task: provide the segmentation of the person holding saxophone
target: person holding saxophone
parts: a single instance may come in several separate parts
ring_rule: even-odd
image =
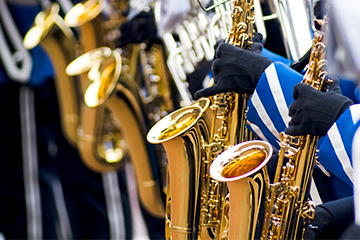
[[[355,102],[354,92],[355,85],[334,79],[328,92],[316,91],[308,85],[301,83],[303,76],[284,64],[265,57],[261,55],[262,46],[259,40],[254,45],[254,49],[250,51],[245,51],[225,43],[220,44],[216,50],[214,62],[212,66],[214,81],[214,86],[199,91],[194,95],[199,98],[211,96],[218,93],[230,91],[252,94],[249,103],[247,118],[251,123],[249,127],[262,139],[270,142],[275,148],[279,149],[279,133],[285,129],[285,133],[293,135],[303,135],[307,134],[325,136],[330,128],[337,119],[341,120],[352,108],[353,101],[341,93],[341,86]],[[314,177],[318,191],[311,191],[311,196],[318,205],[313,223],[305,233],[306,238],[312,239],[318,237],[332,237],[339,238],[346,227],[351,222],[353,209],[352,198],[352,184],[345,184],[346,179],[339,174],[330,172],[330,177],[326,170],[321,166],[315,168]],[[341,160],[336,156],[330,161],[325,157],[321,157],[321,150],[318,159],[323,166],[327,162],[343,174],[345,169],[341,166]],[[319,143],[319,149],[324,148],[326,141],[321,139]],[[336,208],[338,203],[342,203],[341,208]],[[275,154],[274,159],[278,159]]]

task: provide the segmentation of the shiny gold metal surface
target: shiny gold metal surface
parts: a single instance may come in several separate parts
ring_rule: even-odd
[[[229,230],[228,235],[221,235],[225,239],[258,239],[261,233],[257,229],[258,224],[262,222],[262,217],[260,213],[264,206],[264,202],[268,196],[269,182],[266,165],[272,155],[272,148],[270,144],[264,141],[257,141],[253,140],[240,143],[227,149],[216,158],[211,165],[210,169],[210,173],[213,178],[218,181],[227,183],[229,191],[229,199],[228,203],[229,213]]]
[[[66,23],[71,27],[78,27],[92,20],[100,14],[103,10],[104,9],[106,4],[106,0],[87,0],[81,2],[77,4],[66,14],[65,19]]]
[[[209,99],[201,99],[192,105],[179,109],[169,114],[154,125],[148,133],[147,140],[152,143],[157,144],[162,143],[166,151],[168,159],[169,177],[166,208],[167,208],[166,221],[166,234],[167,238],[178,239],[195,239],[202,231],[196,223],[196,216],[199,216],[201,209],[201,197],[199,193],[201,177],[203,176],[205,168],[205,164],[207,156],[202,146],[208,143],[208,136],[203,134],[209,131],[209,123],[206,111],[210,103]]]
[[[263,162],[267,155],[267,153],[265,149],[260,147],[255,147],[251,149],[242,150],[234,153],[235,154],[232,159],[230,159],[228,163],[224,165],[224,167],[221,173],[222,176],[228,178],[239,176],[251,171],[254,169]]]
[[[59,14],[59,5],[53,3],[50,8],[40,12],[35,19],[34,26],[27,32],[23,43],[26,48],[31,49],[38,45],[40,45],[50,57],[53,66],[55,70],[55,83],[57,95],[59,103],[60,117],[62,130],[66,139],[74,146],[77,146],[78,136],[78,128],[80,121],[80,104],[79,100],[80,90],[78,87],[74,78],[68,76],[65,72],[65,67],[67,63],[73,60],[76,56],[76,51],[78,47],[75,37],[71,30],[65,23]]]
[[[113,170],[119,164],[120,160],[113,162],[113,157],[119,157],[122,149],[118,149],[121,145],[123,139],[126,143],[126,147],[133,165],[138,185],[139,195],[143,207],[152,215],[163,219],[165,215],[165,207],[161,195],[161,189],[160,185],[154,178],[147,148],[144,139],[145,129],[145,124],[142,112],[142,104],[140,96],[131,71],[137,66],[136,60],[132,66],[124,65],[119,50],[112,50],[106,47],[98,48],[86,53],[67,66],[70,74],[86,74],[90,82],[85,92],[84,97],[87,107],[94,110],[103,109],[111,114],[115,121],[116,125],[112,124],[116,128],[111,128],[110,135],[113,148],[110,148],[110,154],[99,148],[98,154],[107,162],[103,162],[96,161],[93,166],[98,171],[106,171]],[[107,139],[108,134],[97,134],[98,146],[102,147]],[[114,133],[115,129],[121,129],[122,139],[117,139]],[[138,60],[138,51],[133,51],[134,57]],[[98,125],[100,129],[107,122],[99,122]]]
[[[265,216],[264,225],[263,224],[261,239],[302,239],[305,230],[305,226],[311,222],[314,217],[315,208],[313,202],[308,197],[309,186],[311,182],[314,168],[317,158],[317,143],[320,136],[303,135],[305,136],[294,136],[288,135],[283,132],[280,135],[280,149],[277,167],[273,183],[270,186],[270,193],[269,198],[266,202]],[[325,49],[324,33],[327,27],[327,17],[325,16],[322,22],[322,31],[315,31],[309,64],[307,66],[307,70],[303,78],[303,83],[307,84],[320,91],[326,91],[331,83],[326,76],[328,75],[325,69],[326,63],[324,59]]]

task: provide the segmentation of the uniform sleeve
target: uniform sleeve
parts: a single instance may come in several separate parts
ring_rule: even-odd
[[[262,53],[263,56],[267,57],[273,61],[276,62],[281,62],[288,66],[291,66],[289,65],[293,62],[288,59],[281,56],[272,52],[265,48],[263,48]]]
[[[347,185],[352,186],[354,182],[354,174],[352,166],[352,142],[356,131],[360,125],[360,104],[355,104],[345,111],[340,117],[332,126],[329,130],[323,141],[319,147],[319,161],[330,173],[335,175],[347,184]]]
[[[285,130],[291,118],[288,115],[288,107],[293,101],[293,87],[298,83],[302,81],[303,76],[283,63],[281,62],[274,62],[267,67],[260,78],[254,93],[248,103],[249,110],[248,108],[247,118],[250,123],[249,128],[257,134],[262,139],[269,142],[277,149],[279,149],[279,133]]]

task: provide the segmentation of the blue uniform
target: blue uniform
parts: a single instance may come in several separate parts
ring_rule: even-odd
[[[32,62],[32,70],[26,85],[13,81],[6,72],[5,63],[0,61],[0,104],[1,113],[0,124],[2,136],[0,140],[0,163],[2,171],[0,179],[0,232],[5,238],[20,239],[128,239],[133,235],[132,223],[133,209],[129,196],[126,170],[101,174],[96,173],[87,168],[81,160],[78,151],[66,141],[61,130],[60,123],[59,108],[53,79],[54,73],[51,63],[45,52],[39,46],[29,51]],[[9,10],[22,36],[29,30],[37,13],[42,10],[40,6],[22,6],[8,3]]]
[[[248,102],[249,109],[248,110],[247,118],[251,123],[249,127],[262,139],[268,141],[277,149],[279,149],[279,133],[285,130],[290,120],[288,113],[289,106],[294,101],[292,96],[293,92],[293,87],[303,79],[302,75],[293,70],[283,63],[276,61],[267,67],[261,76],[254,93]],[[349,163],[344,171],[340,164],[343,160],[333,154],[331,162],[328,160],[331,156],[325,156],[328,150],[324,150],[331,147],[328,135],[324,138],[319,138],[318,147],[320,150],[319,161],[331,175],[330,179],[326,179],[327,184],[332,184],[333,190],[332,196],[321,197],[328,200],[341,198],[352,194],[352,190],[351,183],[346,172],[349,166]],[[340,89],[350,98],[355,100],[355,84],[349,81],[344,81],[340,80]],[[348,110],[340,117],[338,121],[349,121]],[[351,145],[348,141],[347,146],[351,149]],[[333,131],[332,129],[329,133]]]

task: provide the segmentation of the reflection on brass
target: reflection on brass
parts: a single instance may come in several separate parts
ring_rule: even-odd
[[[92,20],[102,12],[105,6],[106,2],[105,0],[87,0],[77,4],[66,14],[65,19],[66,23],[71,27],[77,27]]]
[[[76,39],[70,28],[65,23],[59,14],[59,4],[52,4],[49,8],[42,11],[35,18],[34,26],[29,30],[25,36],[23,43],[26,48],[31,49],[38,45],[40,45],[49,56],[55,71],[55,83],[57,95],[59,103],[60,118],[62,130],[65,137],[75,148],[77,146],[78,138],[78,128],[80,121],[80,104],[79,102],[80,90],[74,78],[68,76],[65,72],[64,66],[75,58],[77,49]]]
[[[192,111],[185,111],[179,115],[177,119],[172,122],[169,126],[162,131],[161,130],[161,135],[159,136],[159,140],[163,140],[171,137],[182,132],[191,125],[192,125],[197,118],[199,110],[195,109]],[[195,114],[193,114],[194,112],[195,110]]]
[[[223,176],[228,178],[235,177],[242,175],[253,170],[254,169],[262,163],[265,159],[267,155],[266,149],[262,148],[252,148],[254,149],[249,149],[245,151],[240,152],[238,155],[233,156],[233,157],[224,167],[224,168],[221,173],[222,175]]]
[[[261,232],[261,225],[263,218],[260,214],[265,207],[265,201],[269,191],[269,178],[266,165],[272,155],[272,147],[268,142],[262,141],[253,141],[255,140],[241,143],[229,148],[220,154],[212,163],[210,169],[211,177],[220,182],[223,182],[227,184],[229,196],[224,212],[228,218],[229,223],[228,230],[228,236],[225,232],[222,236],[228,239],[259,239]]]
[[[307,198],[316,159],[317,143],[320,136],[303,135],[305,136],[290,136],[281,131],[280,136],[280,149],[276,171],[273,183],[270,187],[270,194],[268,200],[266,201],[265,218],[262,230],[261,239],[293,239],[304,238],[296,233],[300,232],[303,235],[306,226],[313,220],[314,204]],[[327,16],[325,16],[321,31],[316,30],[314,33],[313,45],[311,51],[309,64],[303,78],[303,83],[307,84],[320,91],[326,91],[332,82],[325,77],[328,75],[325,69],[324,59],[325,51],[324,32],[327,27]]]

